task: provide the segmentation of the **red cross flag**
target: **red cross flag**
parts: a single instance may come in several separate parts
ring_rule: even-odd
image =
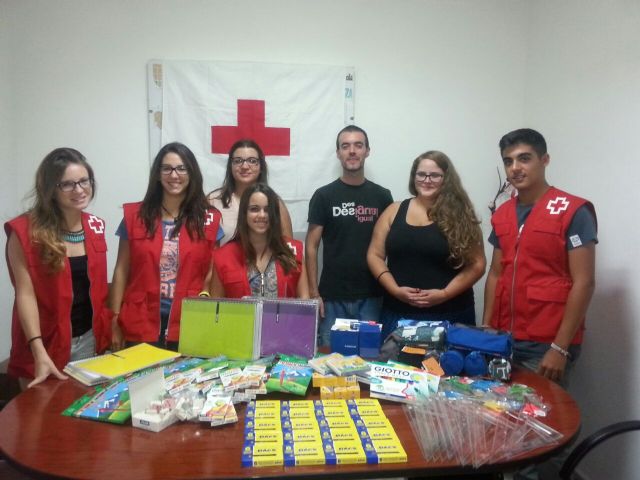
[[[219,187],[223,181],[229,149],[234,142],[242,138],[251,138],[257,141],[265,153],[269,171],[269,183],[289,206],[296,231],[306,230],[307,201],[317,188],[339,177],[339,164],[335,156],[335,139],[337,132],[347,124],[353,123],[353,68],[338,66],[326,66],[231,62],[162,61],[162,118],[160,144],[176,141],[184,142],[195,154],[203,172],[207,192]],[[157,153],[158,145],[151,150]]]

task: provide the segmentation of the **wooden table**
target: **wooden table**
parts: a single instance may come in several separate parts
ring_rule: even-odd
[[[555,384],[529,371],[516,369],[513,380],[534,387],[552,409],[544,422],[565,435],[561,444],[543,448],[514,458],[506,463],[486,465],[477,470],[450,462],[434,463],[425,460],[401,404],[381,401],[386,414],[392,423],[408,455],[408,462],[397,464],[242,468],[240,463],[243,438],[244,407],[239,407],[239,423],[213,428],[200,424],[176,424],[159,433],[148,432],[140,429],[61,416],[60,412],[90,389],[71,379],[66,381],[50,380],[24,392],[10,402],[0,413],[0,450],[12,465],[29,474],[67,478],[104,479],[233,478],[315,478],[325,476],[368,478],[412,476],[462,475],[477,472],[501,471],[548,458],[576,438],[580,425],[580,413],[577,405],[567,392]]]

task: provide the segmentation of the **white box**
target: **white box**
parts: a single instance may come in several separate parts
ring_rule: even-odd
[[[132,415],[132,426],[155,432],[159,432],[179,420],[175,408],[165,414],[155,413],[146,413],[146,410],[153,401],[156,401],[164,395],[166,391],[163,368],[158,368],[144,375],[136,377],[128,381],[130,399]]]

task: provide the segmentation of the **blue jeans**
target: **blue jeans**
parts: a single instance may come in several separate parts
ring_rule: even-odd
[[[516,340],[514,343],[513,354],[514,363],[536,372],[539,365],[546,352],[550,349],[550,344],[531,341]],[[566,448],[559,453],[542,464],[538,465],[530,465],[521,469],[514,473],[514,480],[538,480],[546,477],[550,475],[556,477],[557,473],[568,456],[570,452],[570,448]],[[580,353],[581,349],[581,345],[571,345],[568,350],[572,356],[567,362],[563,378],[557,383],[566,389],[568,386],[571,372]]]
[[[96,355],[96,344],[92,328],[82,335],[72,338],[71,343],[71,348],[70,361],[80,360],[92,357]]]
[[[514,363],[522,366],[533,371],[537,371],[539,364],[547,351],[549,350],[550,344],[531,341],[515,340],[513,350],[513,357]],[[569,345],[569,350],[571,357],[567,362],[563,378],[557,383],[567,390],[571,372],[580,353],[581,349],[581,345]]]
[[[382,330],[381,337],[383,341],[397,328],[398,320],[403,319],[407,319],[425,321],[448,321],[452,323],[461,323],[472,326],[476,325],[475,320],[475,309],[473,305],[463,310],[457,312],[447,313],[433,313],[426,309],[424,313],[414,314],[404,314],[393,311],[389,309],[383,309],[381,316]]]
[[[325,317],[320,320],[318,336],[318,346],[330,346],[330,331],[335,322],[336,318],[354,319],[368,321],[379,321],[382,302],[381,297],[371,297],[367,298],[349,301],[343,300],[323,300]]]

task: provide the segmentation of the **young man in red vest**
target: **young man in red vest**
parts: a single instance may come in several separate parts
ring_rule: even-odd
[[[595,246],[597,242],[597,225],[594,207],[590,202],[550,186],[545,177],[545,171],[550,161],[544,137],[533,129],[519,129],[506,134],[500,141],[499,145],[507,178],[517,191],[517,196],[500,206],[492,216],[493,229],[489,241],[495,247],[485,287],[483,323],[502,330],[512,331],[514,339],[514,362],[536,371],[543,376],[566,386],[568,371],[579,354],[583,336],[585,316],[595,285]]]

